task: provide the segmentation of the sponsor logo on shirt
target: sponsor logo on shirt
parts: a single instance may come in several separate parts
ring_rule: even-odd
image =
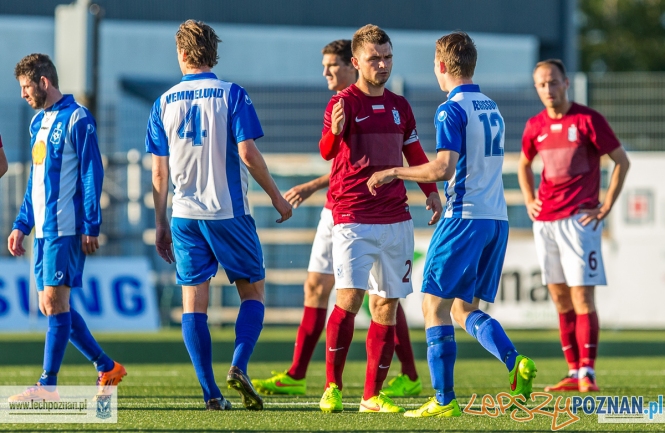
[[[358,118],[356,115],[355,121],[358,123],[369,118],[369,116],[366,116],[362,118]]]
[[[36,142],[32,149],[32,154],[33,164],[38,165],[43,164],[46,156],[46,144],[42,140]]]
[[[401,123],[401,121],[399,113],[394,107],[392,111],[392,112],[395,124],[398,125],[402,124]]]
[[[447,111],[443,110],[439,112],[437,116],[437,119],[441,122],[445,121],[448,115]]]
[[[95,133],[95,128],[93,124],[88,124],[87,127],[87,134],[89,134],[90,135]]]
[[[247,105],[252,105],[252,102],[248,95],[245,95],[245,101]]]
[[[548,135],[547,133],[542,135],[537,136],[537,141],[540,142],[544,141],[547,137]]]
[[[57,280],[61,280],[64,276],[63,272],[62,271],[58,271],[55,273],[55,277]]]

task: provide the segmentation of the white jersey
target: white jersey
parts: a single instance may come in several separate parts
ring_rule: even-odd
[[[238,142],[263,137],[263,132],[251,100],[243,88],[233,83],[220,80],[212,73],[184,75],[182,81],[165,93],[154,103],[147,128],[146,145],[147,152],[162,156],[170,156],[169,161],[172,182],[174,186],[173,209],[172,217],[211,220],[227,219],[250,214],[247,198],[248,180],[247,168],[239,157]]]
[[[445,191],[447,202],[444,217],[450,218],[507,220],[507,209],[504,194],[502,178],[502,170],[504,150],[504,122],[495,102],[480,92],[479,86],[472,84],[457,86],[448,94],[448,100],[438,107],[435,117],[435,125],[437,132],[437,151],[450,150],[458,153],[459,157],[454,178],[445,183]]]

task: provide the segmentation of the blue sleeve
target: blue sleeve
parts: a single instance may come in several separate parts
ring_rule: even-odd
[[[81,184],[83,212],[83,222],[82,233],[91,236],[99,236],[100,228],[102,220],[100,202],[104,172],[96,132],[96,124],[90,113],[86,111],[86,116],[77,120],[71,127],[71,140],[79,161],[79,177]]]
[[[257,139],[263,136],[264,134],[252,102],[244,88],[233,84],[231,87],[228,100],[230,129],[236,143],[251,139]]]
[[[448,101],[440,106],[437,111],[434,122],[436,130],[436,150],[449,150],[461,153],[462,144],[465,139],[466,134],[467,116],[463,109],[455,101]]]
[[[146,152],[154,154],[158,156],[169,156],[168,140],[165,131],[161,117],[161,97],[155,101],[152,107],[148,123],[145,142]]]
[[[26,235],[29,235],[34,226],[34,215],[31,194],[32,196],[32,183],[33,173],[31,168],[26,191],[23,202],[19,211],[19,213],[13,225],[12,230],[18,229]]]

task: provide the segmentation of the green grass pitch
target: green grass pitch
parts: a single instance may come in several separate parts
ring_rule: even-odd
[[[235,406],[230,412],[205,412],[200,389],[192,367],[187,363],[126,363],[128,375],[119,387],[119,404],[118,423],[109,425],[61,424],[0,424],[0,431],[127,431],[174,432],[235,431],[239,432],[286,431],[388,432],[393,431],[446,432],[491,431],[550,431],[551,418],[541,415],[526,423],[515,422],[507,415],[492,418],[464,414],[458,419],[408,419],[398,414],[361,414],[357,412],[362,392],[365,366],[363,360],[348,361],[345,371],[344,396],[345,411],[340,414],[322,414],[317,407],[323,389],[325,376],[324,362],[314,361],[308,371],[308,394],[300,397],[267,396],[265,410],[261,412],[245,411],[235,391],[222,388],[225,395]],[[601,357],[597,364],[598,383],[602,390],[601,395],[642,395],[645,403],[665,393],[665,356],[630,357],[624,354],[616,357]],[[495,395],[509,388],[506,368],[493,358],[473,359],[462,358],[457,360],[455,374],[457,396],[461,405],[466,405],[472,393]],[[665,424],[599,424],[596,415],[582,416],[581,420],[560,431],[665,431]],[[0,365],[0,385],[32,384],[41,372],[39,362],[26,365]],[[533,389],[542,391],[545,385],[558,381],[565,371],[566,365],[562,358],[539,358],[537,353],[532,353],[539,371]],[[93,385],[96,375],[92,365],[65,363],[60,374],[60,385]],[[422,396],[395,400],[409,409],[419,407],[432,393],[426,361],[420,360],[417,365],[425,386]],[[274,370],[285,370],[290,365],[288,361],[271,362],[261,360],[249,363],[251,377],[266,377]],[[287,340],[295,331],[268,331],[261,339]],[[223,384],[229,362],[215,362],[215,371],[219,383]],[[663,334],[636,333],[629,341],[640,340],[639,335],[655,337],[657,344],[663,344]],[[146,341],[162,338],[177,343],[175,332],[154,337],[145,336]],[[532,333],[541,340],[552,340],[552,332]],[[394,359],[389,377],[393,377],[398,371],[399,363]],[[214,333],[216,340],[228,339],[230,333]],[[528,338],[529,333],[517,332],[514,339]],[[107,336],[99,340],[118,341],[118,336]],[[626,336],[617,334],[615,340],[623,341]],[[11,336],[0,340],[17,340],[19,336]],[[363,334],[359,332],[354,340],[362,341]],[[413,332],[414,340],[420,337],[420,332]],[[136,341],[141,340],[141,336],[129,338]],[[36,352],[37,362],[42,357]]]

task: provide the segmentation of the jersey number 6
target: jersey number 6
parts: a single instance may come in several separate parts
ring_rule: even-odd
[[[177,131],[179,138],[188,140],[189,139],[193,139],[193,146],[202,146],[202,137],[207,137],[207,131],[203,129],[201,122],[200,107],[197,105],[192,105],[187,111],[183,120],[180,124]]]
[[[485,113],[479,115],[479,119],[483,123],[485,135],[485,157],[496,156],[504,156],[504,150],[501,146],[501,141],[504,131],[504,123],[498,112],[493,112],[489,115]],[[499,126],[497,133],[493,138],[491,126],[498,126]]]

